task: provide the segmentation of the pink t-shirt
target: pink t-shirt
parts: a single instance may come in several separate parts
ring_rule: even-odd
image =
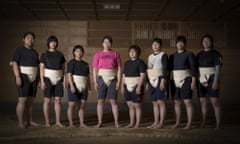
[[[107,52],[101,51],[100,51],[96,53],[95,54],[93,58],[92,65],[94,68],[101,69],[114,69],[120,66],[121,66],[121,59],[119,53],[115,51],[111,50]]]

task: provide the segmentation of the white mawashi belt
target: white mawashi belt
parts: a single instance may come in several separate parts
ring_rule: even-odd
[[[45,69],[44,72],[44,77],[45,77],[49,78],[52,85],[56,85],[58,81],[62,79],[63,75],[63,71],[61,70],[55,70],[49,69]]]
[[[85,76],[73,75],[73,80],[75,84],[78,91],[81,92],[85,90],[87,86],[87,77]]]
[[[200,67],[199,70],[200,75],[199,80],[202,85],[207,86],[208,86],[208,82],[211,75],[215,74],[215,67]]]
[[[124,82],[124,83],[126,86],[128,91],[131,92],[132,92],[138,83],[140,77],[125,77]]]
[[[188,69],[186,70],[174,70],[173,73],[173,79],[176,86],[177,87],[181,88],[182,87],[184,83],[186,78],[192,75],[190,75],[190,70]]]
[[[98,74],[98,75],[102,77],[105,84],[108,86],[110,85],[112,80],[115,79],[116,75],[116,70],[112,69],[99,69]]]
[[[149,80],[151,85],[156,88],[159,80],[159,77],[163,75],[163,70],[161,69],[148,69],[147,72]]]
[[[32,82],[36,80],[38,68],[36,67],[24,66],[20,66],[20,73],[25,74],[27,75],[30,82]]]

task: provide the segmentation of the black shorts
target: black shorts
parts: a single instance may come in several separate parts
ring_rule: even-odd
[[[75,93],[72,93],[69,84],[68,86],[68,101],[71,102],[77,102],[83,100],[87,100],[88,96],[88,89],[83,90],[85,91],[79,92],[78,93],[77,89]]]
[[[168,98],[168,81],[162,77],[159,77],[158,83],[156,88],[152,86],[150,82],[148,82],[149,86],[148,90],[149,92],[150,98],[151,96],[151,101],[163,100],[167,100]],[[166,83],[165,84],[165,88],[164,90],[160,90],[160,83],[162,79],[164,79]]]
[[[22,85],[21,86],[17,86],[17,90],[19,98],[20,97],[36,97],[37,90],[38,80],[36,80],[32,82],[30,82],[28,76],[25,74],[20,74],[21,80],[22,81]]]
[[[124,96],[126,101],[132,101],[134,103],[141,103],[143,100],[144,90],[144,86],[141,86],[141,94],[136,94],[136,87],[134,88],[132,92],[128,91],[127,87],[124,83]]]
[[[175,86],[175,84],[173,80],[171,80],[170,88],[171,90],[171,94],[173,99],[176,100],[192,99],[192,95],[193,93],[191,89],[191,85],[192,79],[191,77],[187,77],[184,82],[183,86],[180,88]]]
[[[211,75],[209,79],[208,84],[206,87],[204,86],[199,82],[198,83],[198,95],[200,98],[204,98],[213,97],[218,98],[219,96],[219,88],[215,90],[212,89],[212,85],[214,81],[214,75]]]
[[[113,79],[108,87],[107,85],[106,85],[102,77],[100,75],[98,78],[98,95],[97,93],[98,99],[105,99],[105,98],[117,100],[117,92],[116,87],[117,79]]]
[[[44,77],[44,80],[46,87],[44,90],[44,96],[47,97],[56,97],[54,96],[59,97],[63,97],[63,77],[62,79],[58,81],[56,85],[52,85],[50,79],[46,77]]]

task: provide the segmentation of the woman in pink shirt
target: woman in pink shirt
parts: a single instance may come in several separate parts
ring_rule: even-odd
[[[112,37],[110,36],[104,36],[102,42],[103,50],[102,50],[94,54],[92,65],[93,67],[93,78],[95,90],[97,91],[98,98],[97,111],[98,119],[98,123],[95,128],[99,128],[102,126],[103,108],[106,98],[108,98],[111,104],[113,114],[116,128],[119,128],[118,119],[118,106],[116,101],[117,99],[117,92],[119,88],[121,79],[121,59],[119,53],[111,49],[112,45]]]

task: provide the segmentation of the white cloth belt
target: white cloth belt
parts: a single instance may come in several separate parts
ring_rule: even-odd
[[[63,75],[63,70],[59,70],[45,69],[44,72],[44,77],[45,77],[49,78],[52,85],[56,85],[58,81],[62,79]]]
[[[116,75],[116,70],[112,69],[99,69],[98,74],[98,75],[102,77],[105,84],[108,86],[110,85],[112,80],[115,79]]]
[[[73,80],[75,84],[78,91],[81,92],[85,90],[87,86],[87,77],[85,76],[73,75]]]
[[[207,85],[208,87],[208,82],[211,75],[215,74],[215,67],[200,67],[199,70],[200,75],[199,80],[202,85],[206,87]]]
[[[182,87],[184,83],[186,78],[192,75],[190,75],[190,70],[188,69],[185,70],[174,70],[173,73],[173,79],[176,86],[177,87],[181,88]]]
[[[128,91],[131,92],[132,92],[138,83],[140,77],[125,77],[124,82],[126,86]]]
[[[36,80],[38,68],[37,67],[25,66],[20,66],[20,73],[25,74],[27,75],[30,82],[32,82]]]
[[[159,77],[163,75],[163,70],[161,69],[148,69],[147,72],[149,80],[151,85],[156,88],[159,80]]]

